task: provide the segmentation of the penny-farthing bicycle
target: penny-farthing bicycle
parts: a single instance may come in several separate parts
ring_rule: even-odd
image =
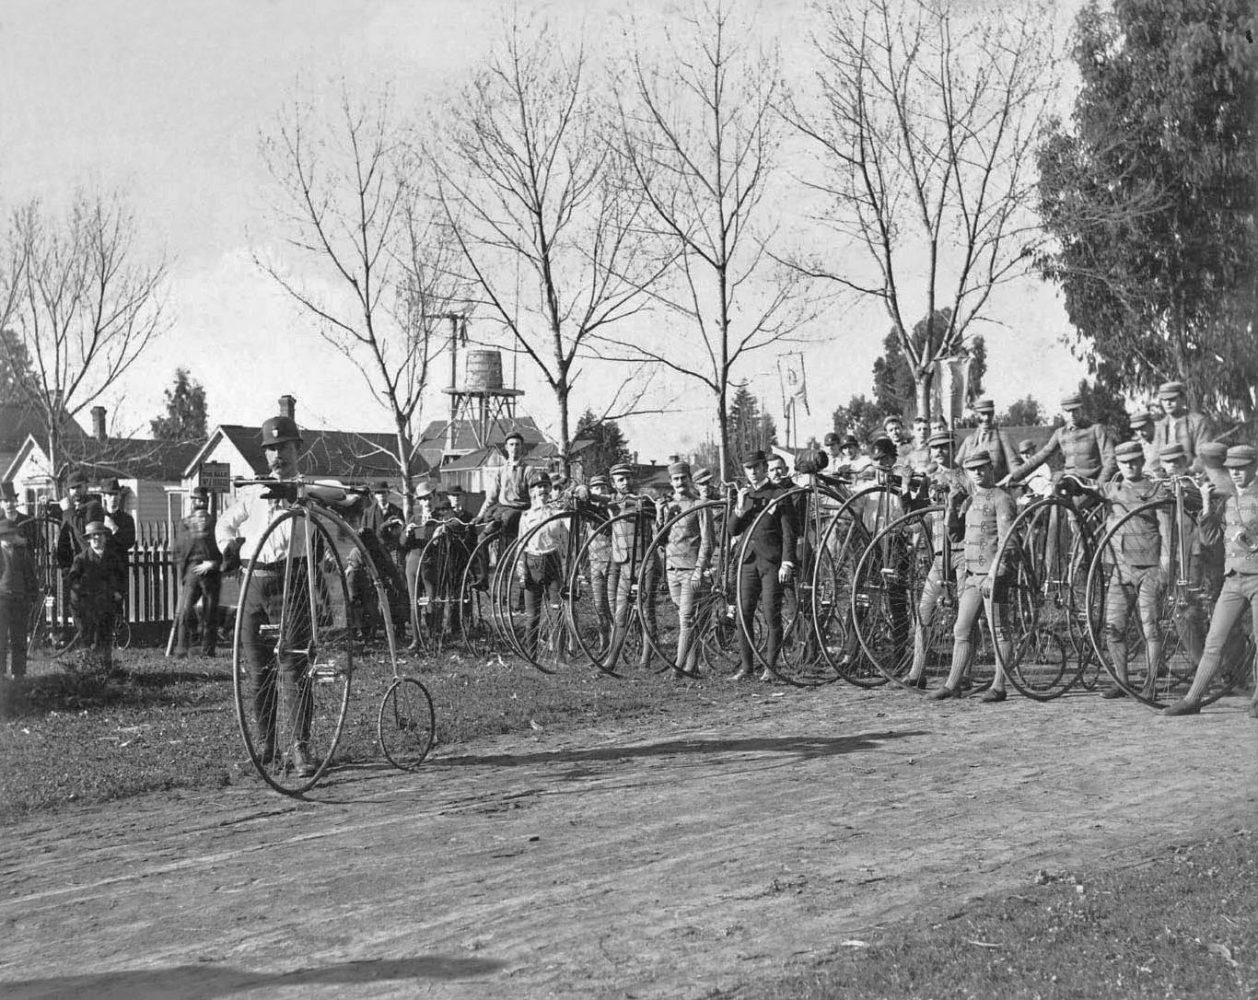
[[[238,720],[248,756],[261,777],[281,794],[304,794],[331,772],[366,762],[380,753],[398,768],[411,769],[422,763],[433,743],[435,725],[431,696],[417,678],[400,674],[392,618],[385,615],[379,639],[365,639],[361,603],[352,599],[348,582],[350,568],[368,574],[379,607],[388,607],[386,589],[358,535],[330,504],[346,496],[344,489],[302,481],[237,480],[236,487],[258,491],[257,501],[274,505],[270,523],[258,539],[246,539],[233,643],[233,680]],[[351,689],[356,681],[361,692],[351,703]]]

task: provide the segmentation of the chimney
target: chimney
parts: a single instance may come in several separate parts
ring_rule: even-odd
[[[281,415],[295,420],[296,398],[290,394],[286,394],[278,398],[280,416]]]
[[[98,405],[91,408],[91,413],[94,438],[100,443],[104,443],[108,441],[108,434],[106,428],[106,409],[102,406]]]

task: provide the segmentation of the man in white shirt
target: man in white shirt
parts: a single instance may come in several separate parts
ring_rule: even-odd
[[[275,495],[275,487],[261,484],[241,487],[234,502],[219,516],[215,537],[221,551],[238,551],[243,565],[252,569],[252,579],[239,607],[244,652],[248,668],[248,695],[252,705],[262,762],[290,768],[299,778],[316,775],[319,765],[308,750],[311,709],[305,655],[292,651],[309,647],[311,633],[308,591],[309,581],[299,542],[291,537],[292,519],[268,534],[271,522],[283,513],[286,503]],[[297,479],[301,434],[293,418],[275,415],[262,424],[262,448],[270,474],[279,484]],[[283,619],[285,634],[278,637],[278,653],[274,642],[262,640],[262,626],[279,624]],[[286,579],[289,593],[285,602]]]

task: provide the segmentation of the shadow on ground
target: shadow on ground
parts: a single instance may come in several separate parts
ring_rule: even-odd
[[[611,746],[583,749],[560,749],[536,753],[449,756],[430,759],[423,765],[423,769],[468,766],[496,766],[505,767],[555,763],[603,762],[673,756],[751,754],[786,754],[804,761],[873,750],[884,742],[928,735],[925,731],[912,730],[903,732],[888,731],[833,737],[795,736],[707,739],[679,739],[629,746]]]
[[[426,955],[407,959],[366,960],[302,969],[293,972],[268,974],[220,966],[210,963],[153,969],[140,969],[0,982],[0,991],[10,1000],[39,1000],[72,996],[92,997],[96,1000],[155,1000],[173,997],[190,998],[218,998],[249,990],[266,990],[287,987],[311,987],[358,986],[371,983],[389,983],[395,986],[413,980],[420,991],[424,982],[474,979],[495,973],[505,964],[495,960]]]

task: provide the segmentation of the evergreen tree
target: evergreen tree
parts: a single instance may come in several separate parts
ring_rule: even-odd
[[[191,378],[187,369],[177,368],[172,386],[168,387],[164,395],[166,412],[150,422],[151,434],[160,440],[189,442],[203,440],[207,435],[207,413],[205,389],[202,385]]]
[[[614,464],[632,462],[632,454],[625,437],[615,420],[599,419],[592,410],[586,409],[578,420],[574,440],[579,442],[588,440],[593,443],[579,452],[586,481],[594,474],[605,474]]]

